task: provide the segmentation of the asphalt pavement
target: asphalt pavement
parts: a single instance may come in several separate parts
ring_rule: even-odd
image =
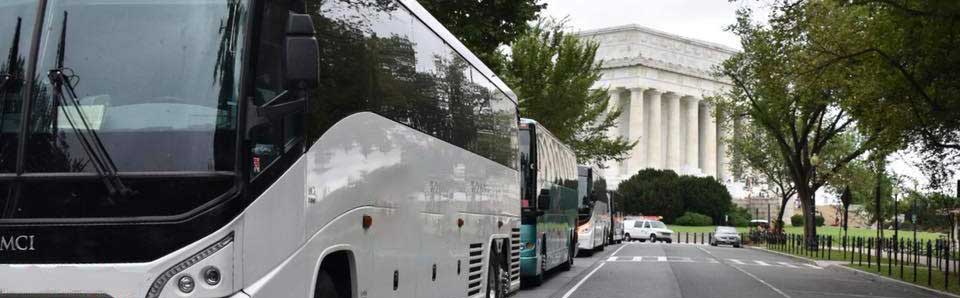
[[[808,263],[801,260],[752,248],[713,247],[705,245],[650,243],[633,242],[610,246],[588,257],[578,257],[572,270],[565,272],[550,272],[544,284],[538,287],[525,287],[513,297],[519,298],[672,297],[762,297],[787,298],[826,297],[903,297],[907,298],[940,297],[935,294],[907,285],[852,272],[837,265]]]

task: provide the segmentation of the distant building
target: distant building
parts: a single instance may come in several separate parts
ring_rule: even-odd
[[[613,136],[622,136],[631,141],[639,141],[627,161],[607,163],[608,187],[615,188],[623,180],[644,168],[671,169],[682,175],[713,176],[725,183],[732,182],[727,151],[721,140],[722,136],[733,134],[716,123],[713,107],[703,99],[728,90],[731,86],[729,81],[712,75],[713,68],[738,51],[718,44],[687,38],[637,25],[627,25],[581,32],[579,36],[599,43],[597,59],[603,61],[603,77],[595,86],[609,89],[611,107],[621,107],[623,111],[616,128],[607,133]]]

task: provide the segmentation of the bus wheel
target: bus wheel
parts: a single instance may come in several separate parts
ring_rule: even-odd
[[[629,233],[625,233],[624,235],[624,239],[628,242],[632,242],[633,240],[630,235]]]
[[[488,268],[487,293],[486,298],[500,298],[504,297],[502,282],[500,278],[501,274],[501,268],[499,264],[499,257],[492,253],[491,254],[490,259],[488,263]]]
[[[341,298],[337,291],[336,287],[333,280],[329,274],[324,270],[320,270],[317,281],[314,298]]]

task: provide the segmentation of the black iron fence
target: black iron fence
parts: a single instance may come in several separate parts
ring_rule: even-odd
[[[943,289],[949,289],[951,281],[951,273],[955,274],[956,282],[960,285],[960,258],[957,247],[945,239],[927,240],[892,237],[840,237],[836,239],[831,235],[818,235],[809,239],[800,234],[754,234],[750,238],[754,245],[774,250],[821,260],[832,260],[848,262],[850,264],[864,267],[868,270],[909,281],[915,282],[925,274],[927,286],[933,286],[933,280],[941,280],[938,275],[942,275]]]
[[[781,234],[753,232],[751,233],[740,233],[741,244],[762,247],[772,250],[819,260],[839,261],[862,267],[868,270],[915,283],[920,279],[925,279],[927,285],[932,287],[937,280],[937,287],[941,286],[945,289],[949,289],[953,277],[960,286],[960,248],[945,239],[926,240],[892,237],[834,237],[834,235],[819,235],[809,238],[801,234]],[[684,244],[713,245],[713,233],[705,232],[680,232],[672,235],[671,241]]]

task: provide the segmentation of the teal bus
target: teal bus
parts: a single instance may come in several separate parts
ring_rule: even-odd
[[[572,150],[534,120],[521,119],[520,128],[521,190],[522,196],[521,229],[520,276],[527,282],[538,285],[542,282],[546,272],[555,268],[568,271],[573,263],[573,259],[577,252],[577,235],[575,231],[579,199],[576,156]]]

